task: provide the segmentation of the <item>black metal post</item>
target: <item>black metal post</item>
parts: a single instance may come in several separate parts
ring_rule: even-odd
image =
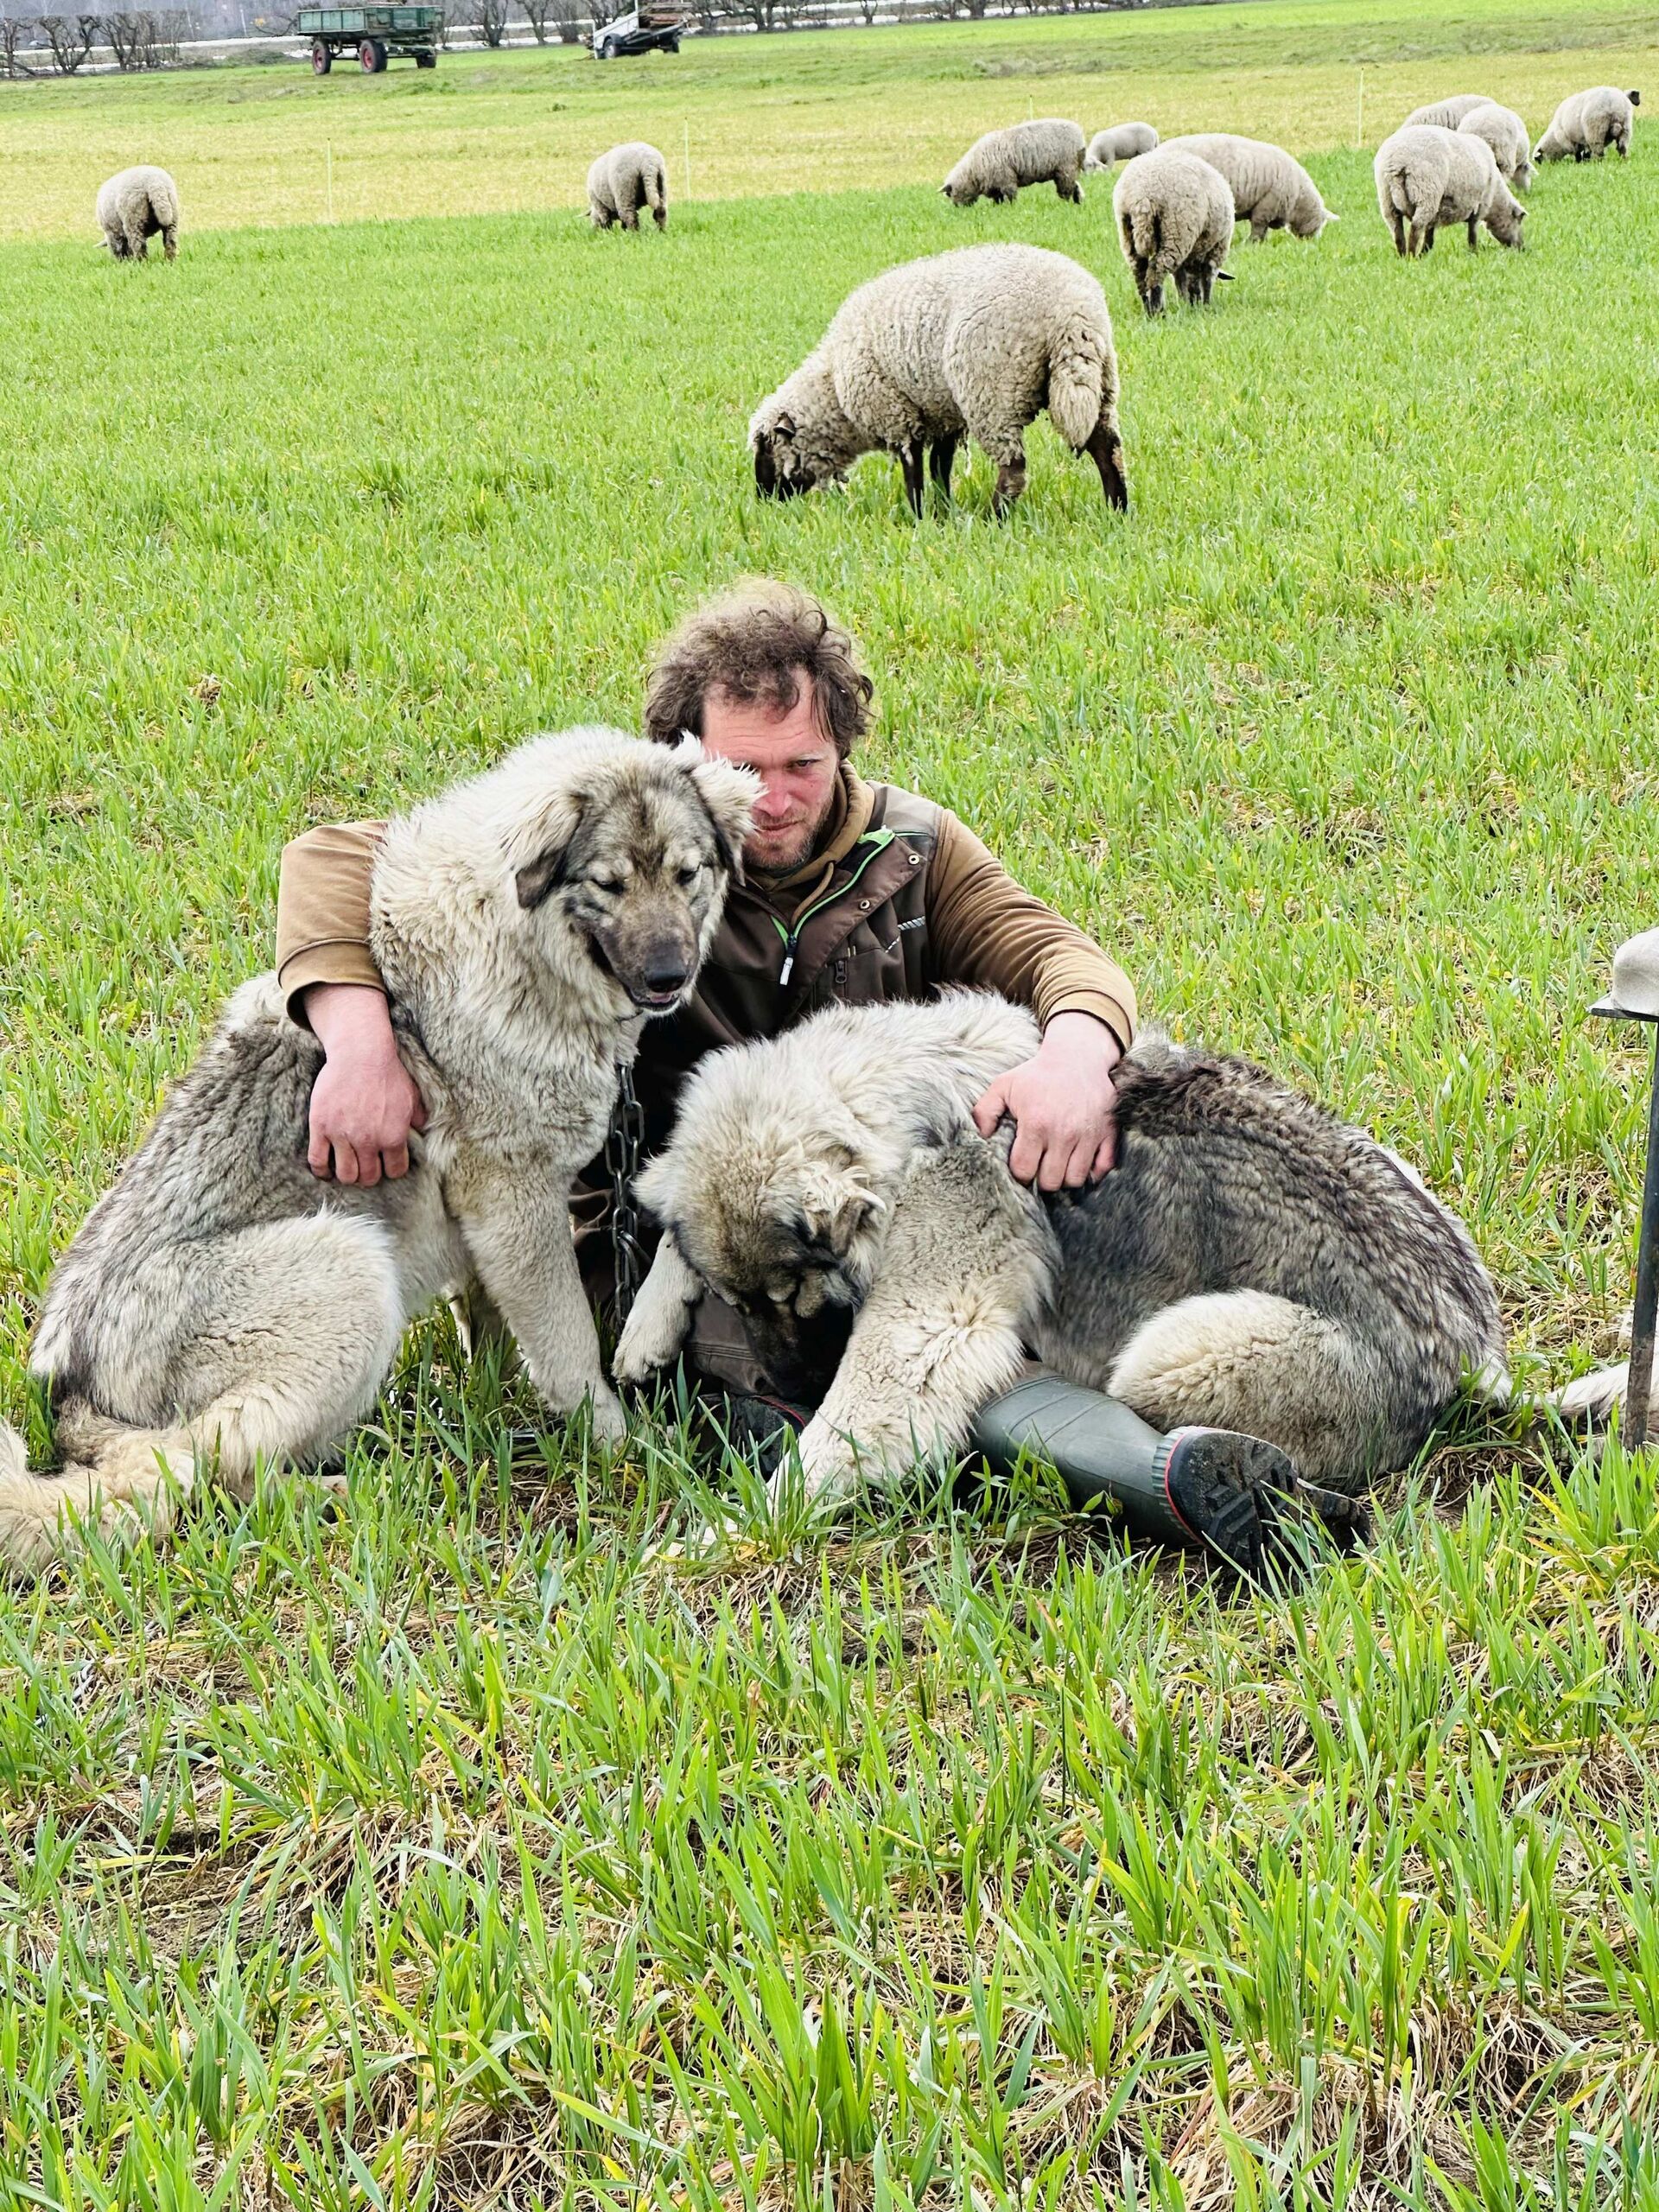
[[[1656,1333],[1656,1314],[1659,1310],[1659,1038],[1656,1034],[1654,1076],[1650,1101],[1628,1382],[1624,1440],[1630,1449],[1641,1449],[1647,1439]]]
[[[1656,1316],[1659,1313],[1659,1016],[1637,1012],[1605,999],[1591,1010],[1599,1017],[1648,1023],[1656,1027],[1655,1063],[1650,1094],[1631,1336],[1622,1436],[1627,1449],[1641,1449],[1647,1441],[1652,1388]]]

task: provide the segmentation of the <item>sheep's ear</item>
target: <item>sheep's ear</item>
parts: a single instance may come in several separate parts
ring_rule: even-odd
[[[1324,223],[1332,223],[1339,221],[1341,219],[1338,212],[1326,208],[1324,213]]]

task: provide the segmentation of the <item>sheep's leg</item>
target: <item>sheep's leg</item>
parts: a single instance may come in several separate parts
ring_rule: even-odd
[[[1270,226],[1266,220],[1252,218],[1250,244],[1256,245],[1264,243]]]
[[[930,455],[930,468],[933,481],[938,486],[944,500],[948,503],[951,496],[951,478],[958,442],[957,436],[953,434],[934,439]]]
[[[1402,257],[1408,257],[1410,251],[1409,236],[1404,214],[1401,210],[1394,209],[1391,217],[1394,236],[1397,254]]]
[[[1025,490],[1027,480],[1027,464],[1023,451],[1018,451],[1014,457],[1000,464],[992,503],[993,516],[999,519],[1003,518]]]
[[[1164,284],[1161,277],[1143,283],[1141,287],[1143,303],[1148,316],[1156,316],[1162,312],[1164,305]]]
[[[169,261],[176,260],[177,255],[177,225],[165,226],[162,233],[166,259]]]
[[[1096,424],[1084,449],[1094,461],[1100,475],[1104,496],[1109,505],[1121,511],[1127,511],[1129,503],[1122,448],[1116,432],[1103,420]]]
[[[925,499],[924,456],[922,440],[912,439],[899,446],[897,454],[902,471],[906,494],[914,516],[918,519],[923,516]]]
[[[143,260],[147,258],[148,236],[141,226],[129,224],[125,231],[128,257]]]
[[[1476,252],[1478,249],[1478,230],[1481,218],[1478,215],[1470,218],[1467,224],[1468,244],[1471,251]]]

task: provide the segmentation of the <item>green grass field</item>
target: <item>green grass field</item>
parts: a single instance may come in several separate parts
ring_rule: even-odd
[[[0,1412],[23,1418],[26,1338],[47,1272],[232,984],[268,958],[278,846],[307,822],[385,809],[562,720],[632,716],[652,643],[691,598],[753,570],[818,588],[858,630],[880,683],[872,769],[925,785],[1126,962],[1149,1015],[1271,1062],[1409,1154],[1478,1231],[1530,1371],[1554,1380],[1611,1350],[1628,1287],[1646,1075],[1624,1039],[1583,1019],[1618,941],[1652,920],[1659,648],[1659,156],[1541,174],[1522,256],[1443,240],[1425,264],[1398,264],[1373,203],[1369,147],[1417,99],[1484,85],[1541,125],[1560,91],[1612,77],[1659,95],[1659,10],[1265,1],[1134,16],[687,46],[677,69],[518,54],[363,83],[266,70],[0,91],[0,324],[11,397],[0,486]],[[334,1519],[303,1487],[198,1506],[164,1557],[91,1555],[0,1597],[0,2207],[688,2206],[1659,2208],[1659,1501],[1652,1461],[1544,1462],[1467,1423],[1388,1507],[1376,1551],[1288,1599],[1225,1603],[1200,1578],[1080,1535],[1039,1477],[953,1508],[939,1498],[800,1546],[729,1468],[752,1541],[703,1567],[647,1554],[709,1505],[669,1428],[607,1468],[562,1435],[526,1446],[520,1386],[459,1364],[447,1323],[416,1335]],[[749,481],[743,425],[854,283],[903,256],[997,236],[1063,246],[1103,275],[1117,321],[1134,512],[1120,524],[1044,426],[1016,517],[994,526],[982,456],[950,515],[910,525],[894,469],[867,462],[846,496],[764,507]],[[1103,189],[954,213],[931,187],[969,133],[1035,105],[1083,119],[1258,124],[1303,151],[1343,221],[1318,245],[1243,249],[1212,312],[1138,320]],[[591,238],[569,204],[590,153],[638,128],[677,155],[685,119],[696,193],[662,236]],[[90,242],[97,181],[129,158],[169,161],[191,225],[177,265],[111,266]],[[455,219],[318,223],[326,144],[340,213]]]

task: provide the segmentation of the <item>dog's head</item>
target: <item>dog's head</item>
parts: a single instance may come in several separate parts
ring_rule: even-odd
[[[886,1210],[877,1172],[851,1116],[823,1098],[802,1116],[770,1090],[764,1055],[738,1047],[706,1062],[688,1089],[672,1139],[637,1179],[638,1194],[657,1216],[689,1266],[719,1296],[738,1310],[772,1379],[784,1389],[825,1386],[838,1363],[852,1319],[874,1278]]]
[[[544,793],[513,823],[506,853],[518,903],[550,964],[564,969],[574,944],[613,991],[649,1014],[670,1013],[687,999],[717,928],[729,880],[741,878],[741,854],[759,784],[751,772],[706,753],[694,738],[668,747],[610,732],[579,732],[543,741],[527,750],[545,776]]]

